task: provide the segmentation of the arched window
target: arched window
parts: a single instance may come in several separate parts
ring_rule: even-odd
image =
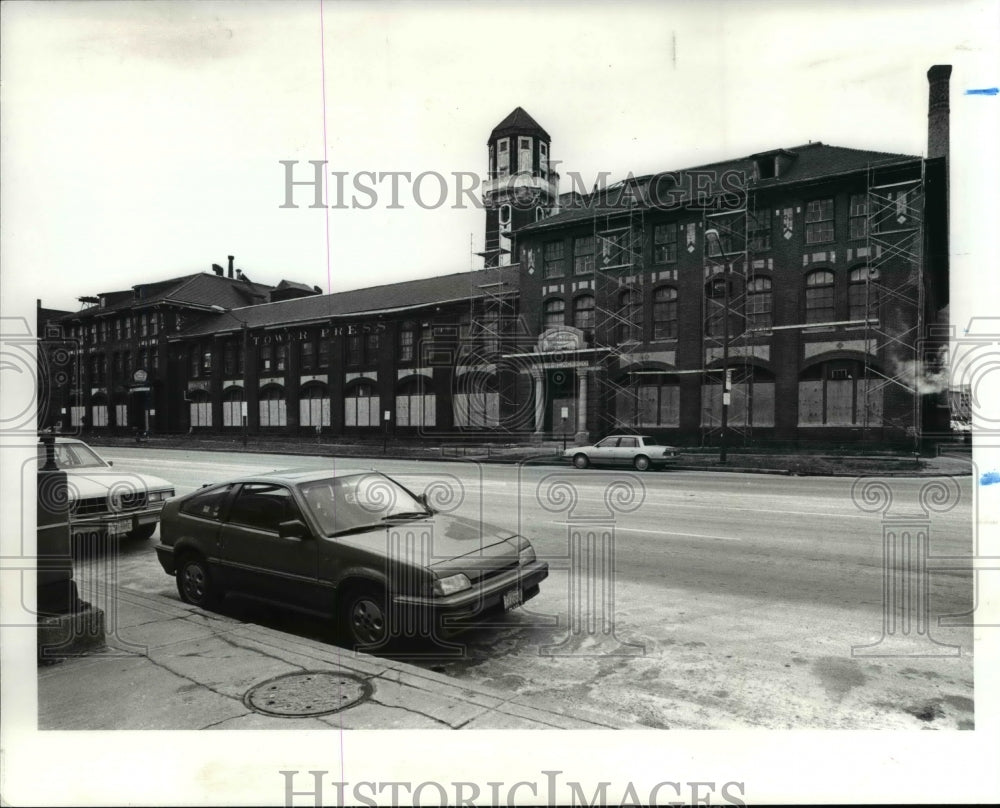
[[[223,393],[222,409],[223,423],[223,427],[235,427],[242,426],[244,394],[243,388],[230,388]]]
[[[421,379],[413,379],[399,386],[396,395],[396,425],[402,427],[420,427],[436,425],[436,396],[432,393],[426,393],[426,383]]]
[[[641,341],[642,335],[643,317],[641,292],[637,289],[627,289],[619,294],[618,321],[619,325],[618,330],[619,342]]]
[[[773,427],[775,412],[775,379],[773,374],[764,368],[754,366],[744,367],[733,368],[728,411],[728,424],[735,427],[750,425],[757,427]],[[702,383],[702,401],[701,426],[714,428],[721,426],[723,387],[721,375]]]
[[[277,385],[270,385],[261,390],[259,398],[260,427],[283,427],[287,425],[286,403],[283,388]]]
[[[880,288],[877,280],[879,276],[878,270],[867,267],[860,267],[850,271],[848,292],[849,320],[879,319]]]
[[[325,384],[307,384],[299,394],[299,425],[304,426],[330,426],[330,399]]]
[[[661,377],[650,375],[635,376],[631,385],[616,388],[615,399],[615,426],[625,428],[649,427],[668,428],[679,427],[680,403],[680,390],[676,375],[665,374]]]
[[[352,427],[359,427],[378,426],[380,422],[379,399],[375,394],[373,385],[363,381],[351,388],[344,400],[345,412],[345,426]]]
[[[805,305],[805,323],[811,323],[831,322],[835,319],[834,276],[832,272],[823,270],[813,272],[806,276]]]
[[[750,279],[747,285],[746,308],[748,327],[753,330],[769,330],[773,324],[772,305],[772,282],[770,278],[764,277],[755,277]]]
[[[565,301],[562,299],[553,299],[545,302],[543,309],[543,330],[558,327],[565,324]]]
[[[190,426],[195,428],[212,427],[211,399],[207,391],[201,390],[194,390],[189,393]]]
[[[678,337],[678,318],[677,307],[678,291],[672,287],[660,287],[653,292],[653,340],[672,339]]]
[[[574,301],[573,324],[575,327],[588,332],[594,328],[595,318],[595,300],[593,295],[589,294],[579,295]]]
[[[835,426],[882,426],[883,389],[885,382],[871,374],[866,378],[864,361],[848,359],[837,359],[815,364],[805,369],[799,377],[798,392],[798,425],[812,427]]]

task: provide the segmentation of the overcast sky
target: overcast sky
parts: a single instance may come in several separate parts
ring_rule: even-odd
[[[967,5],[909,2],[883,4],[875,10],[856,4],[731,3],[527,3],[370,4],[328,3],[6,3],[3,10],[3,290],[6,306],[31,306],[39,296],[47,306],[76,309],[78,296],[208,269],[231,254],[252,279],[275,283],[284,277],[335,290],[469,269],[483,238],[483,213],[476,209],[454,210],[454,180],[445,206],[423,211],[404,180],[395,210],[385,181],[374,209],[309,210],[310,191],[296,190],[297,209],[284,209],[284,160],[299,160],[299,179],[312,176],[305,161],[327,159],[331,170],[348,172],[346,203],[351,204],[351,177],[359,172],[485,172],[488,132],[519,104],[551,133],[553,159],[586,179],[677,168],[810,141],[920,155],[926,149],[926,70],[933,63],[953,63],[953,139],[962,141],[971,106],[997,107],[981,97],[965,99],[962,88],[996,83],[995,20]],[[423,202],[433,204],[440,186],[425,180]]]
[[[403,192],[400,209],[390,210],[388,193],[370,210],[316,210],[305,207],[284,209],[284,160],[329,160],[331,171],[485,173],[488,132],[516,106],[523,106],[552,136],[552,157],[584,178],[668,170],[816,140],[838,145],[920,155],[926,151],[927,68],[952,63],[952,318],[961,331],[969,316],[997,312],[996,179],[1000,174],[999,96],[964,92],[998,86],[997,2],[772,3],[728,2],[653,3],[453,2],[442,4],[234,2],[4,2],[0,41],[2,136],[0,303],[3,315],[33,314],[36,297],[50,307],[77,309],[77,297],[208,269],[232,253],[251,279],[274,283],[285,277],[334,291],[468,269],[484,235],[481,210],[421,209]],[[185,769],[172,763],[190,742],[147,733],[108,733],[79,747],[97,757],[92,780],[110,771],[155,804],[163,781],[207,783],[247,804],[261,801],[258,783],[277,783],[278,768],[308,768],[317,755],[334,771],[339,737],[289,732],[264,744],[255,733],[228,733],[224,744],[204,737],[205,764]],[[696,775],[692,762],[727,753],[719,737],[598,740],[524,733],[513,743],[442,735],[376,756],[417,772],[415,780],[468,765],[519,768],[554,758],[573,776],[600,751],[603,778],[636,766],[674,780]],[[991,776],[993,758],[971,744],[980,730],[963,738],[871,738],[874,760],[892,757],[885,783],[865,780],[838,765],[839,735],[827,756],[803,753],[801,735],[737,735],[734,746],[749,760],[765,761],[821,800],[828,783],[857,782],[860,799],[923,799],[963,792],[944,780],[935,794],[919,790],[938,769],[945,741],[974,778]],[[115,753],[146,744],[155,770],[130,770]],[[36,780],[54,777],[43,738]],[[34,380],[16,370],[6,374],[5,401],[18,374],[32,393]],[[748,770],[737,766],[707,779],[743,778]],[[977,707],[989,716],[991,707],[977,683]],[[231,754],[232,766],[219,769],[212,755]],[[4,497],[21,483],[15,468]],[[998,505],[983,495],[980,514]],[[76,793],[76,781],[64,777],[68,796]],[[351,754],[368,741],[351,737]]]

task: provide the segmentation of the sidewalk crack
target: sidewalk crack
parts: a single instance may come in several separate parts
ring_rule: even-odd
[[[370,698],[368,701],[390,709],[398,709],[424,717],[443,725],[444,727],[452,728],[452,725],[447,721],[415,709],[401,706],[396,704],[390,704],[382,702],[375,698]]]

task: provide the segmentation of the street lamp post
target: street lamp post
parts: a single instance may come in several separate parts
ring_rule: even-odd
[[[712,236],[717,242],[719,251],[723,259],[723,334],[722,357],[723,382],[722,389],[720,446],[719,463],[727,463],[728,412],[730,403],[730,386],[731,376],[729,368],[730,306],[729,256],[724,249],[717,229],[711,228],[705,231],[706,238]]]

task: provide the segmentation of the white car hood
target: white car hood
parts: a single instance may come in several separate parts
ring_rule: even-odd
[[[161,478],[150,475],[119,471],[107,469],[66,470],[69,488],[69,499],[74,500],[107,495],[110,489],[121,492],[136,490],[154,491],[174,488],[173,484]]]

